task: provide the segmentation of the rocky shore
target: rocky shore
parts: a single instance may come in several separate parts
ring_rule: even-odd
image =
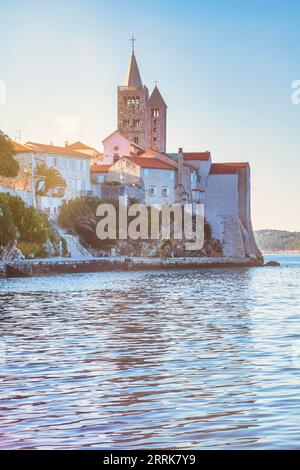
[[[159,258],[131,257],[107,257],[103,258],[83,258],[79,259],[65,258],[55,258],[28,260],[19,260],[7,263],[2,262],[0,265],[0,277],[10,277],[42,275],[70,273],[76,273],[106,271],[131,271],[161,269],[161,270],[174,269],[182,269],[233,268],[263,266],[263,260],[255,258],[244,258],[212,257],[193,257],[171,258],[163,259]]]

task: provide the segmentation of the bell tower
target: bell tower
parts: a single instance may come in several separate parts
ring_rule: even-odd
[[[149,93],[147,87],[143,85],[136,59],[134,47],[135,38],[131,37],[132,47],[132,52],[124,85],[118,87],[118,130],[124,134],[129,140],[144,148],[147,146],[147,104]]]
[[[161,95],[161,94],[156,84],[154,89],[147,103],[147,147],[149,147],[160,152],[166,152],[166,137],[167,115],[167,106]]]

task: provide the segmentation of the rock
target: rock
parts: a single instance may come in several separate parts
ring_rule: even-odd
[[[275,267],[280,266],[280,263],[276,261],[269,261],[263,265],[267,267],[270,266]]]
[[[17,248],[15,244],[13,246],[7,247],[2,250],[1,257],[4,261],[12,261],[23,260],[26,258],[25,257],[20,249]]]
[[[47,257],[52,257],[56,255],[56,251],[55,246],[51,243],[52,242],[48,239],[43,245],[44,250]]]

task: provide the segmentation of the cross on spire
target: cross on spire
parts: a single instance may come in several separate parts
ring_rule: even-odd
[[[134,38],[134,34],[130,39],[130,40],[132,44],[132,54],[134,54],[134,44],[136,41],[135,36]]]
[[[157,78],[154,82],[156,87],[157,87],[158,82]]]

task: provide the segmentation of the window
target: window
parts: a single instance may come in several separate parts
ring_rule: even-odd
[[[123,125],[124,127],[128,127],[129,125],[129,119],[123,119]]]
[[[157,140],[157,138],[155,137],[153,137],[153,141],[156,142]]]
[[[169,188],[164,186],[163,188],[162,186],[162,196],[167,197],[165,196],[169,196]]]
[[[152,117],[154,118],[158,118],[159,116],[159,108],[152,108]]]
[[[157,190],[155,186],[150,186],[149,189],[149,195],[153,197],[154,196],[157,194]]]
[[[139,141],[139,140],[138,136],[134,136],[134,143],[138,145]]]
[[[139,128],[140,128],[140,123],[141,125],[140,120],[141,119],[133,119],[133,125],[136,129],[136,127]]]
[[[155,126],[153,129],[154,134],[155,132],[156,134],[157,129]]]
[[[139,97],[137,96],[129,96],[131,97],[127,97],[126,100],[127,107],[132,108],[139,108]]]

